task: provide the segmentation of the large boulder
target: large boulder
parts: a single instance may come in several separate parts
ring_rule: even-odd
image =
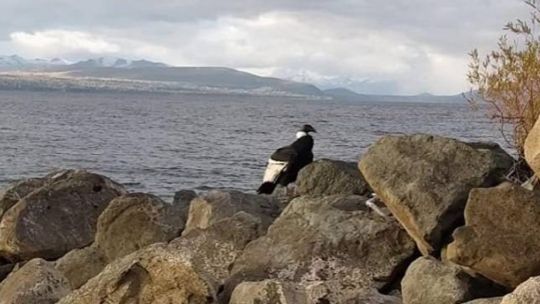
[[[55,268],[61,272],[69,281],[72,289],[76,289],[85,284],[88,280],[97,275],[104,269],[107,264],[107,260],[100,251],[93,246],[89,246],[81,249],[74,249],[55,262]]]
[[[10,274],[2,283],[0,290],[0,303],[5,304],[17,304],[30,303],[53,304],[71,292],[68,280],[59,271],[54,268],[52,264],[44,260],[36,258],[30,261],[18,270]]]
[[[420,257],[409,266],[401,283],[403,299],[403,304],[423,304],[427,303],[448,304],[456,304],[471,300],[476,298],[503,294],[502,290],[489,286],[486,281],[472,277],[459,267],[451,264],[445,264],[431,257]]]
[[[205,277],[207,282],[212,286],[213,290],[217,290],[225,281],[229,276],[231,266],[249,242],[260,236],[260,230],[261,221],[256,217],[244,212],[239,212],[231,217],[225,218],[216,222],[209,227],[204,229],[198,228],[193,229],[180,237],[170,242],[170,246],[176,249],[183,259],[190,262],[196,271]]]
[[[500,304],[503,298],[501,297],[494,297],[490,298],[485,298],[477,299],[463,303],[466,304]]]
[[[251,282],[243,282],[236,287],[228,304],[301,304],[324,303],[345,303],[394,304],[402,304],[399,297],[383,295],[374,290],[370,290],[364,291],[360,294],[356,294],[330,302],[327,297],[329,293],[328,287],[321,283],[315,283],[305,286],[295,283],[268,279],[263,281]]]
[[[256,281],[267,278],[300,283],[321,282],[329,286],[330,293],[326,299],[332,303],[338,303],[342,293],[355,292],[369,288],[379,288],[390,284],[394,279],[394,275],[415,250],[414,242],[396,222],[379,216],[365,206],[365,198],[358,196],[347,196],[340,195],[321,197],[300,197],[292,201],[270,227],[266,235],[249,243],[243,253],[235,262],[229,279],[226,285],[226,296],[230,294],[236,285],[243,281]]]
[[[503,297],[503,298],[500,304],[540,304],[540,276],[530,278],[526,281],[518,286],[513,292]]]
[[[525,159],[533,171],[535,172],[536,176],[540,176],[540,119],[538,119],[531,130],[529,132],[525,141],[524,147],[524,151]]]
[[[416,242],[420,251],[426,255],[440,249],[442,241],[456,226],[462,219],[462,214],[469,191],[473,188],[497,185],[504,177],[504,173],[513,165],[513,159],[497,145],[477,143],[470,144],[447,138],[429,135],[412,135],[410,136],[385,136],[370,147],[359,163],[359,168],[369,184]]]
[[[98,275],[90,280],[81,287],[62,299],[58,304],[86,304],[105,303],[112,304],[135,303],[192,303],[196,304],[213,303],[213,297],[206,283],[192,268],[190,264],[179,256],[177,250],[172,249],[164,244],[155,244],[116,260],[110,264]]]
[[[12,183],[4,190],[0,192],[0,217],[10,208],[18,202],[18,201],[37,189],[41,188],[45,184],[48,179],[42,178],[30,178],[26,179]]]
[[[72,249],[83,247],[92,242],[95,233],[97,218],[113,198],[124,193],[123,187],[103,176],[80,170],[82,171],[67,171],[63,177],[47,183],[42,187],[32,192],[20,200],[5,213],[0,223],[0,254],[10,260],[25,260],[38,257],[53,259],[61,256]]]
[[[540,227],[540,193],[527,190],[517,185],[506,182],[498,186],[486,189],[478,188],[471,191],[465,210],[465,226],[457,229],[453,234],[454,240],[448,247],[446,254],[448,259],[455,263],[466,266],[492,280],[508,287],[515,287],[530,277],[540,274]]]
[[[213,190],[192,200],[190,205],[188,219],[185,229],[183,233],[187,233],[191,230],[197,228],[204,229],[210,226],[217,221],[232,216],[238,212],[242,211],[258,217],[261,221],[261,231],[265,231],[267,228],[279,214],[280,210],[279,203],[277,199],[271,196],[248,194],[237,191],[223,191]]]
[[[296,182],[297,189],[296,190],[298,195],[305,195],[320,196],[342,194],[356,194],[361,195],[366,194],[369,190],[368,186],[357,167],[356,163],[324,159],[322,159],[312,163],[300,170]]]
[[[182,206],[166,203],[154,195],[141,193],[132,193],[120,196],[111,201],[108,206],[99,217],[97,225],[97,230],[95,238],[95,244],[102,252],[109,262],[154,243],[170,241],[172,239],[179,236],[185,224],[184,220],[186,209]]]

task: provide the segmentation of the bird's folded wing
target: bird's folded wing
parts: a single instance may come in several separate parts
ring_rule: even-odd
[[[265,171],[263,179],[263,182],[270,182],[275,183],[278,178],[281,173],[281,172],[285,171],[288,163],[283,161],[277,161],[270,159],[269,158],[268,163],[268,164]]]
[[[285,146],[276,150],[271,156],[270,159],[274,161],[289,162],[291,162],[295,160],[297,156],[297,152],[293,147],[289,146]]]

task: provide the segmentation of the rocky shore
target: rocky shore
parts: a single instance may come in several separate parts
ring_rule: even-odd
[[[540,193],[509,182],[505,176],[515,160],[496,144],[463,142],[448,138],[421,134],[382,137],[355,163],[324,159],[316,161],[299,172],[294,198],[281,189],[271,196],[216,190],[201,193],[185,190],[178,191],[171,203],[150,194],[129,192],[121,185],[104,176],[82,170],[66,170],[16,182],[0,193],[0,304],[56,303],[67,304],[181,303],[282,304],[334,303],[409,304],[499,303],[504,304],[540,303]],[[526,156],[534,171],[540,174],[540,136],[528,140]],[[365,204],[372,192],[377,194],[383,214],[374,211]]]

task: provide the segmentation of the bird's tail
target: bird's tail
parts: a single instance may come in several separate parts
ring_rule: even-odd
[[[276,186],[276,183],[272,182],[263,182],[256,192],[259,194],[272,194]]]

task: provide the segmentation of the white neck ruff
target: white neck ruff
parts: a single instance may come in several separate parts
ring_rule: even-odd
[[[303,136],[307,136],[308,134],[306,132],[302,131],[298,131],[296,134],[296,137],[297,139],[303,137]]]

